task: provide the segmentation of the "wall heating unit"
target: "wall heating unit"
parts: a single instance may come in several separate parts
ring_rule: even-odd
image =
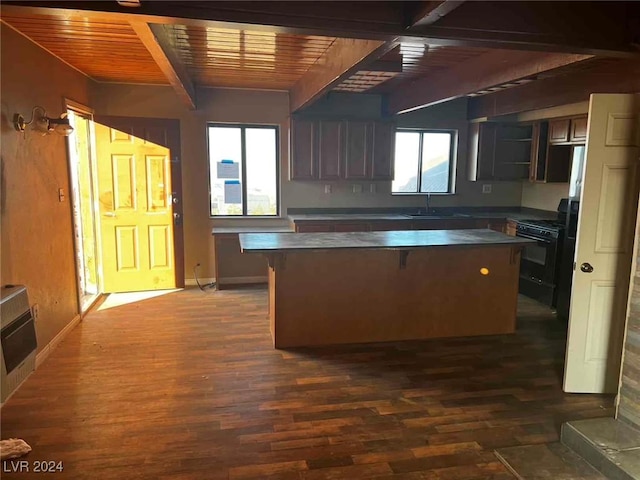
[[[5,286],[0,289],[0,354],[2,366],[0,392],[0,400],[3,404],[18,387],[35,369],[37,343],[33,316],[28,302],[27,289],[23,286],[17,285],[15,286]]]

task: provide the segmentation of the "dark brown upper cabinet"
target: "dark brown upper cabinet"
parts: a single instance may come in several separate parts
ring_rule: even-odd
[[[391,122],[376,122],[374,125],[374,140],[372,170],[372,178],[378,180],[392,180],[394,176],[395,137],[396,125]]]
[[[480,180],[516,180],[528,178],[531,182],[554,183],[565,183],[569,181],[570,166],[573,145],[585,143],[587,131],[587,116],[576,117],[521,123],[496,123],[488,122],[471,124],[469,139],[469,179],[473,181]]]
[[[559,144],[576,143],[580,144],[586,142],[587,126],[587,116],[579,116],[575,117],[549,120],[549,144]]]
[[[373,156],[372,152],[373,148],[373,122],[351,121],[346,121],[346,134],[345,179],[366,179],[370,178],[371,169],[370,165],[372,162]]]
[[[559,119],[555,120],[549,121],[549,143],[563,143],[569,141],[569,137],[570,119]]]
[[[529,179],[531,162],[533,152],[534,124],[504,124],[487,122],[472,124],[470,129],[469,158],[470,162],[469,179],[473,181],[482,180],[510,180]]]
[[[569,179],[569,167],[570,163],[572,146],[569,144],[557,144],[549,142],[549,134],[551,121],[541,121],[536,123],[534,137],[535,152],[532,156],[531,179],[532,182],[546,183],[566,183]]]
[[[291,143],[290,180],[312,180],[318,178],[317,157],[317,127],[316,122],[304,119],[294,118],[291,122]]]
[[[570,141],[577,143],[582,143],[586,142],[587,132],[587,115],[582,117],[578,117],[571,119]]]
[[[292,122],[291,139],[290,180],[391,180],[393,176],[393,168],[395,145],[395,123],[387,121],[363,121],[357,120],[293,118]]]
[[[343,136],[344,124],[340,121],[322,120],[318,122],[318,151],[319,179],[326,180],[336,180],[341,178],[344,142]]]

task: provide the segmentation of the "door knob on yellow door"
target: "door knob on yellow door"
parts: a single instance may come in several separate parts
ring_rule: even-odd
[[[593,271],[594,270],[592,265],[586,262],[584,263],[582,263],[580,267],[580,270],[585,273],[592,273]]]

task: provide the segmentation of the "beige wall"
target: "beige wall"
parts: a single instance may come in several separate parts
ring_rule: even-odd
[[[1,155],[2,169],[0,210],[1,226],[1,284],[22,284],[27,285],[31,304],[39,304],[39,317],[36,327],[40,349],[50,342],[78,313],[71,207],[69,201],[68,165],[65,138],[54,134],[43,136],[28,129],[24,134],[14,131],[12,117],[18,111],[29,120],[34,105],[42,105],[52,117],[64,111],[64,97],[87,105],[88,101],[89,80],[4,25],[0,23],[1,53]],[[65,202],[58,202],[58,188],[63,188],[66,193]]]
[[[206,141],[206,121],[276,124],[281,127],[281,209],[284,216],[288,208],[403,207],[423,206],[425,196],[391,196],[389,182],[364,182],[332,183],[332,193],[324,194],[324,183],[288,181],[289,147],[289,100],[286,92],[221,89],[197,89],[198,110],[190,111],[182,105],[171,88],[163,87],[105,84],[97,84],[93,90],[91,103],[97,114],[181,119],[185,252],[185,277],[192,278],[193,265],[200,263],[202,277],[213,277],[213,245],[210,229],[215,225],[247,225],[247,219],[231,220],[209,218],[208,205],[208,171]],[[494,182],[492,194],[481,194],[482,184],[466,181],[466,151],[467,135],[466,102],[462,100],[403,116],[399,120],[399,125],[430,128],[453,128],[459,130],[458,169],[456,195],[436,197],[432,201],[432,206],[474,205],[489,205],[506,206],[519,205],[523,186],[518,182]],[[353,183],[361,183],[363,193],[352,193]],[[251,225],[264,224],[266,220],[249,220]],[[371,185],[375,183],[375,193],[371,193]],[[287,223],[283,218],[279,223]]]
[[[542,183],[534,183],[524,182],[523,184],[521,205],[524,207],[533,208],[552,211],[556,211],[559,203],[560,199],[568,196],[569,188],[569,183],[550,183],[546,184]]]

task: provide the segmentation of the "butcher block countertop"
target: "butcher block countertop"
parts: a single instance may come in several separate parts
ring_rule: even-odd
[[[423,230],[401,231],[369,232],[317,233],[243,233],[239,235],[241,249],[243,253],[262,253],[282,251],[304,251],[346,249],[416,249],[438,247],[486,246],[497,245],[523,245],[535,242],[518,237],[513,237],[487,229],[463,229],[459,230]]]

